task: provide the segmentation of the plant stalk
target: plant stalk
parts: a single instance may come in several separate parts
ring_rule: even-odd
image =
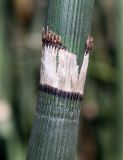
[[[50,87],[52,86],[45,85],[40,83],[39,91],[38,104],[36,110],[35,116],[28,149],[27,156],[27,160],[74,160],[75,158],[77,146],[78,132],[80,109],[81,104],[83,95],[71,92],[63,91],[58,88]],[[90,32],[91,21],[93,2],[93,0],[49,0],[48,12],[46,26],[48,26],[51,30],[57,34],[62,37],[62,43],[66,48],[69,52],[70,55],[76,55],[78,62],[81,68],[82,57],[82,53],[84,53],[84,48],[86,39]],[[49,39],[48,42],[44,41],[47,43],[43,49],[47,49],[48,44],[49,45]],[[44,65],[45,62],[42,59],[44,67],[43,68],[47,69],[47,65]],[[67,50],[61,49],[64,53]],[[47,75],[50,77],[51,72]],[[46,37],[50,33],[46,33]],[[54,45],[55,42],[50,43]],[[57,50],[60,52],[60,49]],[[75,53],[71,54],[70,52]],[[44,51],[47,52],[47,50]]]

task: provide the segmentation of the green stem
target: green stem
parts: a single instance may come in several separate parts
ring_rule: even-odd
[[[85,43],[89,33],[90,33],[91,29],[91,25],[92,11],[94,0],[49,0],[49,7],[48,12],[47,25],[49,28],[50,29],[62,37],[63,43],[68,49],[78,55],[79,59],[82,57],[82,55],[82,54],[84,51]],[[82,58],[81,59],[81,61],[78,62],[81,62],[82,60]]]
[[[27,160],[74,160],[76,152],[77,145],[78,131],[79,122],[80,104],[81,101],[72,97],[72,99],[68,96],[63,98],[61,93],[58,97],[57,93],[55,96],[52,92],[40,90],[37,108],[34,121],[30,139],[27,156]],[[68,49],[78,55],[78,59],[82,62],[82,54],[84,51],[84,47],[87,37],[90,32],[92,8],[93,6],[93,0],[49,0],[49,4],[47,20],[47,25],[51,30],[55,32],[62,37],[63,41],[63,45]]]
[[[40,160],[38,159],[45,160],[49,160],[47,159],[54,160],[73,160],[75,156],[76,145],[77,143],[78,129],[79,121],[80,105],[79,101],[71,100],[68,97],[64,98],[60,97],[40,91],[39,96],[37,109],[36,111],[34,123],[30,140],[29,145],[29,147],[27,157],[28,160],[33,160],[31,159]]]

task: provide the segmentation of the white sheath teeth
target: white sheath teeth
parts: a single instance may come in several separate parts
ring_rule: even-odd
[[[82,65],[79,74],[79,67],[77,63],[77,58],[75,54],[70,52],[69,51],[64,49],[60,49],[56,47],[44,45],[42,51],[41,64],[40,79],[40,83],[46,85],[48,85],[61,90],[68,92],[76,92],[82,94],[83,94],[87,71],[89,60],[89,52],[88,54],[84,54],[84,57]]]

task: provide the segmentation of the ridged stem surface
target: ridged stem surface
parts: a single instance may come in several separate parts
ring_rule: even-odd
[[[79,118],[80,108],[80,100],[70,100],[68,97],[64,98],[54,95],[46,93],[40,91],[39,95],[38,104],[36,112],[30,139],[27,156],[27,160],[73,160],[75,159],[77,139],[78,135]],[[84,49],[86,40],[91,29],[91,23],[92,11],[94,0],[49,0],[48,11],[46,25],[51,30],[60,36],[61,36],[63,45],[69,50],[77,55],[78,62],[81,67],[82,61],[82,57],[84,53]]]
[[[48,14],[47,18],[47,22],[46,24],[49,28],[50,29],[58,34],[62,37],[63,43],[66,47],[68,49],[72,52],[78,55],[78,62],[81,63],[82,63],[82,56],[84,52],[85,43],[89,33],[91,32],[91,26],[92,10],[94,2],[94,0],[49,0]]]
[[[27,157],[27,160],[74,160],[76,152],[76,148],[78,133],[79,118],[80,108],[80,101],[78,100],[69,99],[68,97],[65,98],[58,96],[46,93],[40,90],[39,94],[38,103],[36,111],[31,135],[29,145]]]

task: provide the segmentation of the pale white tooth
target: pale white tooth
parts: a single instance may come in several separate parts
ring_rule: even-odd
[[[89,52],[88,54],[84,54],[84,57],[82,65],[79,76],[78,82],[79,86],[79,90],[82,95],[84,93],[84,89],[86,78],[87,71],[88,67],[89,59]]]

